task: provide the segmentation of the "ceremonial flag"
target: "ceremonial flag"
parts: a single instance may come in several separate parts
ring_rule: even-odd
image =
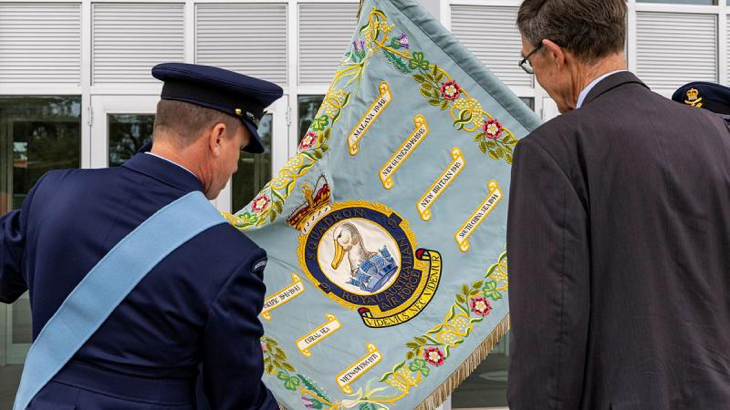
[[[505,249],[506,222],[511,160],[516,142],[539,124],[539,119],[448,32],[413,0],[368,0],[363,4],[354,35],[315,119],[300,144],[299,150],[246,208],[227,218],[269,253],[265,275],[267,293],[261,317],[266,334],[262,340],[265,362],[265,381],[281,405],[289,409],[344,409],[431,408],[440,403],[479,363],[509,329],[508,298],[508,270]]]

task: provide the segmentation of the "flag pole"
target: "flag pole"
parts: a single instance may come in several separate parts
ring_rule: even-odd
[[[365,0],[360,0],[359,3],[358,10],[356,18],[356,22],[359,21],[361,13]]]

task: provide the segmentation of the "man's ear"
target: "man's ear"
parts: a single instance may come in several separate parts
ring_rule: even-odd
[[[544,54],[546,58],[555,64],[559,67],[565,65],[566,61],[566,55],[565,50],[552,41],[548,39],[543,39],[542,42],[544,49]]]
[[[209,128],[209,132],[208,137],[209,148],[211,152],[214,157],[219,157],[222,152],[222,142],[226,134],[226,125],[223,123],[217,123],[211,128]]]

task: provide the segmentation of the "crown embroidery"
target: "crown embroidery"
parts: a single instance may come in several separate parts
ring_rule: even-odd
[[[331,210],[330,204],[331,194],[327,179],[324,175],[320,175],[316,182],[314,189],[307,183],[302,184],[302,191],[306,202],[304,202],[297,206],[287,220],[287,224],[299,231],[307,234],[310,228],[323,216]]]
[[[697,108],[701,108],[703,104],[702,99],[699,95],[699,91],[695,88],[691,88],[686,92],[687,100],[684,100],[686,104]]]

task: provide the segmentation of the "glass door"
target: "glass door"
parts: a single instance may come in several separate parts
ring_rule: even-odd
[[[236,212],[247,205],[272,177],[285,163],[289,156],[288,131],[289,124],[287,119],[288,97],[284,96],[266,109],[266,113],[259,126],[258,130],[265,149],[265,153],[256,155],[248,154],[242,154],[239,161],[238,170],[233,176],[231,180],[221,193],[216,202],[218,209],[227,212]]]
[[[21,207],[25,197],[41,176],[52,169],[76,168],[80,167],[81,145],[81,96],[57,96],[18,96],[0,97],[0,215]],[[32,341],[31,312],[28,294],[26,291],[14,304],[7,306],[0,303],[0,366],[7,364],[18,364],[23,362]]]
[[[92,168],[100,168],[118,166],[130,158],[151,139],[153,129],[156,106],[160,96],[92,96],[91,119],[91,136],[90,163]]]
[[[118,166],[130,158],[151,139],[154,123],[154,116],[159,96],[92,96],[92,104],[90,164],[94,168]],[[286,96],[269,107],[259,127],[259,132],[265,147],[265,152],[259,155],[243,154],[240,159],[238,171],[216,200],[211,201],[219,210],[229,212],[238,210],[247,205],[271,178],[273,172],[283,166],[287,159],[288,145],[287,140],[288,126],[286,118],[287,101]]]

